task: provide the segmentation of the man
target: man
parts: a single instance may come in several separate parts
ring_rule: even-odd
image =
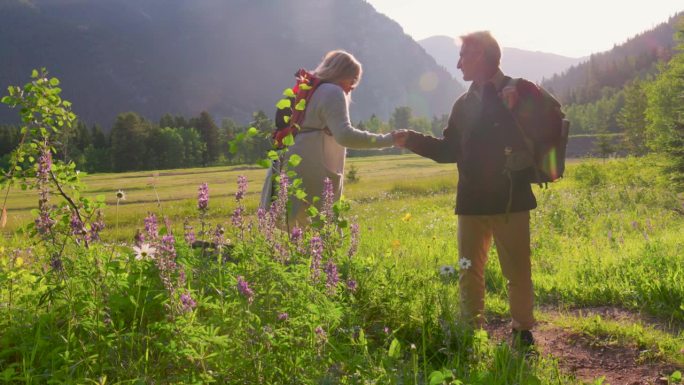
[[[455,212],[458,216],[458,242],[459,258],[470,260],[471,266],[460,271],[461,315],[476,327],[482,327],[483,322],[485,288],[484,271],[492,238],[495,242],[503,274],[508,281],[509,302],[512,321],[512,335],[514,342],[529,347],[535,343],[531,330],[535,323],[533,315],[533,289],[531,280],[529,210],[536,208],[536,201],[531,189],[532,157],[525,136],[521,131],[520,125],[542,120],[536,118],[533,106],[541,103],[542,91],[533,84],[524,80],[514,81],[504,75],[499,68],[501,53],[499,45],[489,32],[482,31],[463,36],[458,67],[463,72],[463,79],[473,84],[455,103],[441,139],[411,131],[394,133],[396,143],[420,155],[442,163],[457,162],[459,177]]]

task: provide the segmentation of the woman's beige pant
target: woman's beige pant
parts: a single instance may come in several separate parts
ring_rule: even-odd
[[[469,259],[472,266],[460,271],[460,288],[462,316],[477,327],[482,327],[484,320],[484,308],[485,286],[484,273],[492,238],[494,239],[503,275],[508,281],[509,302],[513,328],[519,330],[529,330],[534,326],[533,307],[534,296],[531,278],[529,211],[496,215],[458,215],[458,241],[459,259]]]

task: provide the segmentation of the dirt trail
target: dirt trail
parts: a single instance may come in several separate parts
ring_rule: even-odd
[[[641,359],[641,353],[636,346],[618,346],[602,344],[578,333],[564,329],[554,324],[552,320],[538,323],[533,332],[535,337],[538,351],[545,356],[550,355],[557,359],[561,368],[565,373],[573,375],[581,381],[591,383],[601,377],[605,377],[603,384],[626,385],[667,384],[667,377],[676,370],[684,370],[666,362],[651,362]],[[493,340],[498,341],[508,341],[510,333],[510,327],[507,320],[491,320],[486,328]],[[639,317],[620,309],[596,308],[583,310],[583,314],[598,314],[605,318],[616,319],[628,319],[633,320]]]

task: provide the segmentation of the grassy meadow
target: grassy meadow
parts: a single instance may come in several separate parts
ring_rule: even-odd
[[[306,233],[301,242],[285,234],[264,232],[255,214],[265,171],[255,167],[219,167],[85,176],[87,195],[106,195],[106,225],[102,242],[87,249],[73,245],[63,245],[59,267],[45,245],[32,243],[22,231],[38,199],[34,191],[10,191],[0,259],[0,382],[30,384],[51,383],[138,384],[188,383],[267,384],[577,384],[583,382],[559,368],[556,358],[543,354],[531,359],[480,331],[471,331],[458,322],[458,274],[440,274],[441,266],[457,266],[455,201],[456,165],[440,165],[413,155],[349,158],[347,166],[357,168],[359,181],[345,184],[345,198],[352,204],[348,216],[359,228],[358,252],[348,251],[353,241],[350,229],[325,233],[321,276],[312,277],[316,232]],[[545,189],[534,188],[540,206],[532,214],[532,259],[537,317],[596,340],[640,348],[643,361],[659,361],[680,368],[684,365],[684,205],[655,167],[656,158],[571,161],[563,179]],[[198,230],[200,221],[225,226],[226,250],[193,250],[177,235],[173,252],[175,269],[169,274],[155,258],[137,260],[131,248],[136,229],[144,229],[144,218],[150,211],[170,219],[173,234],[183,234],[186,219]],[[493,246],[486,272],[488,318],[505,320],[508,309],[506,287]],[[641,317],[620,321],[582,316],[581,310],[605,306],[619,308]],[[239,232],[230,221],[237,204],[243,204],[252,226]],[[209,210],[198,220],[197,197],[199,184],[209,185]],[[236,204],[237,176],[244,175],[250,184],[244,201]],[[161,256],[168,244],[148,237]],[[117,201],[116,190],[124,190],[126,199]]]

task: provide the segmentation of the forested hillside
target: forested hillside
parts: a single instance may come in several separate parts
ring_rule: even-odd
[[[99,123],[107,132],[120,112],[134,111],[149,119],[156,120],[166,113],[193,117],[205,109],[217,120],[227,117],[246,124],[257,110],[264,110],[270,115],[283,89],[292,85],[294,72],[300,67],[313,68],[328,50],[342,48],[353,52],[364,64],[364,78],[354,95],[353,116],[355,120],[368,118],[374,114],[386,120],[396,106],[411,106],[416,114],[429,117],[447,112],[462,87],[392,20],[377,12],[364,0],[287,0],[272,2],[237,0],[206,0],[195,2],[179,0],[5,0],[0,3],[0,50],[3,59],[0,71],[0,85],[23,84],[33,68],[47,67],[51,74],[62,80],[65,98],[73,101],[76,114],[90,124]],[[0,123],[12,122],[17,113],[1,107]]]
[[[677,22],[684,13],[679,13],[653,29],[639,34],[623,43],[615,46],[612,50],[591,55],[587,61],[571,67],[566,71],[543,82],[543,86],[554,93],[564,104],[583,104],[594,102],[610,93],[620,89],[635,78],[643,78],[649,74],[654,74],[657,68],[657,64],[668,61],[673,54],[674,42],[673,37],[677,29]]]

